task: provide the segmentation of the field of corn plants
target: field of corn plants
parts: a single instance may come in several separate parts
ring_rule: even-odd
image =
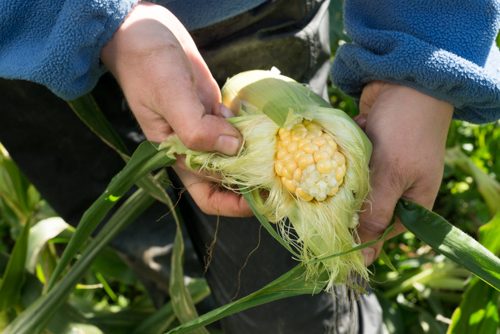
[[[172,260],[172,268],[169,286],[173,292],[166,304],[157,309],[137,277],[108,244],[110,239],[155,200],[173,206],[163,187],[168,181],[164,172],[157,168],[172,163],[171,158],[164,154],[159,155],[152,145],[141,145],[131,157],[123,150],[119,140],[103,118],[89,95],[71,103],[72,108],[94,132],[113,147],[129,164],[111,183],[108,189],[85,214],[77,230],[59,218],[19,170],[4,148],[0,146],[0,330],[6,333],[143,333],[186,332],[199,325],[198,333],[219,333],[216,320],[235,312],[279,298],[301,294],[311,294],[324,286],[303,281],[304,267],[297,267],[256,293],[236,301],[224,309],[216,309],[198,319],[195,305],[209,298],[210,290],[203,278],[185,280],[182,261],[184,248],[179,218]],[[371,268],[370,285],[377,295],[384,310],[384,328],[387,333],[500,333],[500,299],[498,266],[457,256],[461,254],[443,240],[431,240],[436,230],[419,231],[419,238],[409,231],[385,243],[384,253]],[[500,123],[478,126],[454,120],[448,136],[445,173],[434,211],[499,256],[500,244]],[[91,239],[87,237],[117,201],[134,183],[140,186],[111,216],[105,227]],[[332,105],[352,115],[357,114],[355,102],[331,86],[330,93]],[[342,34],[339,4],[332,6],[332,25],[331,36],[333,48],[347,38]],[[156,174],[141,176],[139,171],[156,171]],[[471,274],[469,270],[488,280],[490,285]]]

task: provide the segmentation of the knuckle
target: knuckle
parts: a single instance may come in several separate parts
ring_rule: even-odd
[[[367,232],[372,235],[379,235],[383,234],[387,227],[390,221],[384,222],[380,220],[367,220],[369,221],[362,222],[360,228],[366,232]]]
[[[201,132],[196,130],[194,130],[188,131],[183,134],[182,138],[181,138],[185,146],[190,149],[197,149],[201,147],[204,143],[206,140]]]

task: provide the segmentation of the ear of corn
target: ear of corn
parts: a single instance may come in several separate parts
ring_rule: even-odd
[[[258,210],[271,221],[276,223],[284,239],[295,248],[299,250],[300,258],[306,266],[308,279],[319,279],[322,270],[328,271],[327,289],[331,289],[336,283],[346,283],[352,286],[359,286],[360,278],[367,279],[368,273],[360,252],[352,252],[320,262],[310,260],[332,254],[345,252],[357,245],[356,227],[358,223],[358,212],[369,190],[368,165],[372,147],[361,129],[342,111],[328,107],[327,103],[304,86],[272,71],[249,71],[237,75],[229,80],[222,89],[223,103],[238,116],[228,119],[243,134],[244,144],[238,156],[230,157],[215,153],[194,152],[187,149],[173,136],[164,145],[170,147],[170,154],[186,154],[186,165],[196,170],[200,169],[220,173],[223,183],[232,189],[236,186],[243,191],[257,192],[263,199]]]

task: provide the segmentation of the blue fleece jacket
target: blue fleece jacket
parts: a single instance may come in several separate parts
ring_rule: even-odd
[[[333,67],[333,78],[335,83],[350,95],[359,96],[364,84],[374,80],[384,80],[413,87],[430,95],[451,102],[455,107],[455,117],[479,123],[493,121],[500,117],[500,54],[495,42],[500,24],[500,2],[496,0],[376,0],[345,0],[345,28],[352,41],[339,48]]]
[[[498,0],[376,0],[345,0],[345,25],[352,42],[341,47],[334,62],[333,75],[335,83],[349,94],[359,96],[363,85],[373,80],[385,80],[405,84],[452,103],[456,108],[456,117],[475,122],[484,122],[498,119],[500,115],[500,54],[494,43],[500,22],[500,5]],[[104,71],[99,62],[99,51],[110,38],[137,0],[56,0],[46,1],[0,0],[0,77],[28,80],[43,84],[64,99],[73,99],[91,90]],[[172,0],[164,2],[189,29],[200,28],[230,17],[261,4],[267,0]]]

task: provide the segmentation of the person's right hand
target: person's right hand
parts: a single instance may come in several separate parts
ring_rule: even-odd
[[[156,142],[161,142],[173,133],[177,134],[183,143],[190,149],[202,151],[216,151],[229,155],[237,154],[242,141],[240,133],[223,118],[229,116],[227,109],[221,108],[221,98],[219,88],[188,32],[172,13],[163,7],[145,2],[139,2],[100,53],[102,61],[117,79],[135,116],[147,139]],[[184,184],[196,203],[205,213],[229,216],[248,216],[252,213],[243,198],[232,192],[221,190],[219,186],[209,180],[187,170],[178,165],[175,169]]]

